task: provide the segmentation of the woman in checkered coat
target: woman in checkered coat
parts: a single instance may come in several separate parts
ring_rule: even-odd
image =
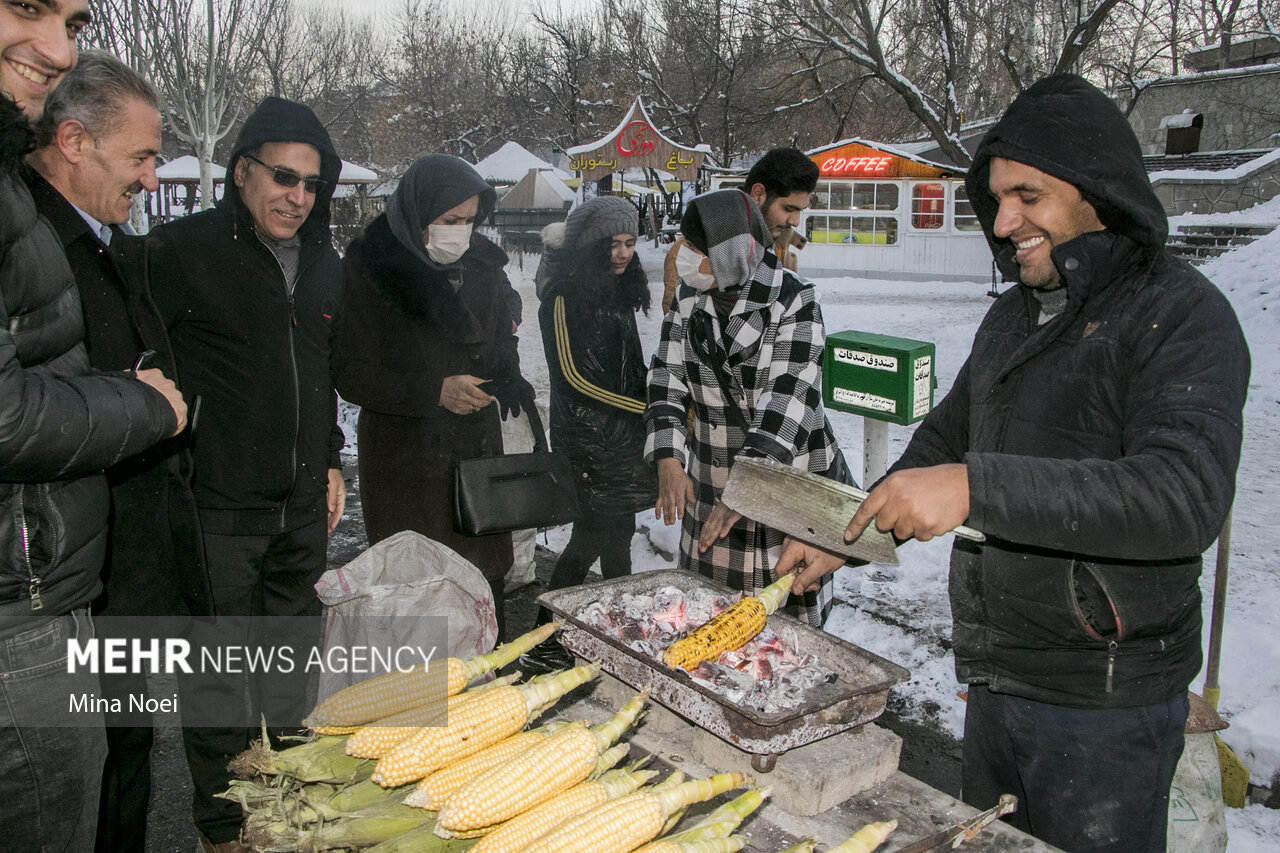
[[[825,416],[821,393],[821,359],[825,335],[815,288],[782,268],[774,254],[765,250],[772,242],[763,215],[749,196],[735,189],[702,195],[692,201],[680,224],[685,241],[676,262],[682,282],[663,324],[661,343],[652,360],[648,380],[646,459],[657,464],[660,490],[655,513],[669,524],[682,519],[680,566],[752,594],[776,579],[773,569],[782,550],[785,534],[739,516],[719,502],[733,461],[740,455],[770,458],[810,472],[844,478],[844,462]],[[829,573],[818,590],[789,598],[788,611],[818,628],[823,624],[833,602]],[[693,409],[691,429],[686,426],[686,409]],[[835,566],[844,558],[826,554]]]

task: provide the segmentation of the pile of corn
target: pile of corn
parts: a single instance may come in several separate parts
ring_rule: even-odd
[[[679,771],[655,783],[656,772],[642,769],[643,760],[618,769],[629,748],[621,737],[640,718],[648,691],[636,695],[605,722],[557,721],[532,729],[526,726],[564,695],[597,675],[598,665],[582,666],[519,683],[508,677],[466,690],[466,681],[508,662],[551,633],[543,629],[475,660],[451,663],[447,723],[440,719],[439,701],[423,703],[425,673],[395,673],[358,684],[324,701],[308,719],[325,734],[287,750],[271,751],[265,739],[233,762],[231,768],[239,777],[222,796],[240,803],[246,816],[241,841],[257,852],[363,850],[378,853],[475,851],[479,853],[630,853],[727,853],[741,849],[747,841],[734,830],[766,799],[768,789],[749,789],[691,826],[671,833],[687,807],[749,783],[741,773],[725,773],[687,782]],[[867,853],[875,845],[835,847],[841,853]]]

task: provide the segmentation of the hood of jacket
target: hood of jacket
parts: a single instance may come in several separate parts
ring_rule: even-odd
[[[35,146],[34,133],[25,115],[12,99],[6,94],[0,93],[0,167],[9,172],[15,172],[21,165],[26,154],[33,150]]]
[[[997,124],[983,137],[966,178],[967,194],[995,255],[1007,277],[1016,278],[1016,263],[1011,267],[1014,248],[1009,240],[992,233],[999,206],[988,190],[991,158],[1001,157],[1023,163],[1074,185],[1093,206],[1106,229],[1125,235],[1150,255],[1162,248],[1168,233],[1168,219],[1150,184],[1143,162],[1139,144],[1125,117],[1106,95],[1078,75],[1062,74],[1040,80],[1016,98]]]
[[[317,193],[311,213],[298,231],[304,243],[322,233],[327,240],[330,221],[330,204],[341,169],[341,161],[327,131],[311,109],[302,104],[275,97],[266,97],[246,120],[235,142],[227,167],[227,178],[223,198],[217,205],[231,207],[239,220],[250,215],[233,177],[239,160],[245,153],[271,142],[297,142],[311,145],[320,153],[321,161],[320,177],[327,185],[325,192]]]
[[[432,154],[419,158],[407,169],[387,203],[385,213],[392,232],[399,243],[411,254],[434,269],[447,269],[461,264],[466,256],[448,265],[435,262],[428,256],[421,235],[434,220],[473,196],[480,196],[476,222],[477,226],[488,218],[496,206],[496,192],[469,163],[457,157],[441,154]],[[473,227],[470,252],[476,250],[478,234]]]

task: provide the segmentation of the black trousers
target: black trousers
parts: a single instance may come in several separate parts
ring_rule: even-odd
[[[1143,707],[1112,709],[1082,709],[1063,707],[992,692],[984,685],[969,686],[963,746],[962,799],[979,810],[994,806],[1002,792],[1018,795],[1019,809],[1007,819],[1016,827],[1069,853],[1165,853],[1169,791],[1181,753],[1189,700],[1184,692],[1165,702]]]
[[[326,568],[327,531],[324,519],[282,534],[263,536],[205,535],[206,558],[218,620],[211,641],[219,646],[251,645],[292,646],[296,664],[289,673],[278,666],[267,671],[206,673],[180,678],[184,744],[193,782],[193,818],[198,829],[214,844],[237,839],[241,822],[240,805],[213,796],[226,790],[231,778],[226,764],[261,731],[255,724],[261,714],[274,730],[295,730],[310,709],[313,673],[306,672],[307,647],[320,644],[322,607],[313,586]]]
[[[149,715],[105,714],[107,755],[103,770],[101,796],[95,849],[100,853],[145,849],[146,828],[151,789],[151,765],[150,754],[154,741],[154,724]],[[146,674],[102,674],[101,696],[115,698],[126,697],[132,693],[147,693]]]
[[[573,525],[570,541],[556,563],[548,588],[552,590],[579,585],[584,581],[592,564],[599,558],[603,579],[611,579],[628,575],[631,570],[631,543],[635,530],[635,514],[622,515],[587,514]],[[538,625],[550,621],[550,612],[541,607],[538,616]]]

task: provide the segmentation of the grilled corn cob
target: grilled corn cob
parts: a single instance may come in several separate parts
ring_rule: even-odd
[[[691,670],[703,661],[714,659],[724,652],[738,648],[759,633],[765,626],[767,617],[777,610],[789,593],[793,579],[790,575],[784,575],[767,587],[757,597],[744,597],[700,627],[675,642],[663,652],[663,660],[669,667]]]
[[[544,710],[566,693],[598,675],[599,664],[578,667],[517,686],[506,686],[485,691],[482,698],[460,703],[451,713],[447,727],[425,727],[401,743],[380,759],[371,778],[388,788],[415,781],[448,764],[466,757],[518,731],[534,716]]]
[[[865,825],[844,842],[828,851],[828,853],[870,853],[878,847],[898,826],[896,819],[885,822],[876,822]]]
[[[647,699],[648,690],[634,696],[612,719],[592,729],[587,729],[585,724],[574,724],[556,733],[544,743],[516,756],[473,779],[453,793],[439,812],[437,834],[480,829],[505,821],[583,781],[594,771],[602,752],[610,747],[638,717]]]
[[[740,773],[725,773],[703,780],[694,780],[659,792],[641,791],[605,803],[584,814],[568,819],[525,849],[524,853],[626,853],[657,836],[666,820],[672,813],[693,803],[707,800],[723,792],[742,785],[747,779]]]
[[[620,770],[607,773],[597,781],[581,783],[522,813],[490,831],[472,849],[473,853],[515,853],[545,834],[567,818],[583,813],[610,800],[632,793],[655,775],[657,771],[631,770]]]
[[[312,729],[361,725],[396,714],[427,702],[439,695],[438,666],[438,661],[435,666],[424,664],[405,671],[390,672],[358,683],[338,691],[321,702],[302,723]],[[464,660],[449,658],[444,662],[447,670],[445,696],[457,694],[472,680],[482,674],[506,665],[550,636],[563,623],[553,622],[542,626],[486,654]]]

